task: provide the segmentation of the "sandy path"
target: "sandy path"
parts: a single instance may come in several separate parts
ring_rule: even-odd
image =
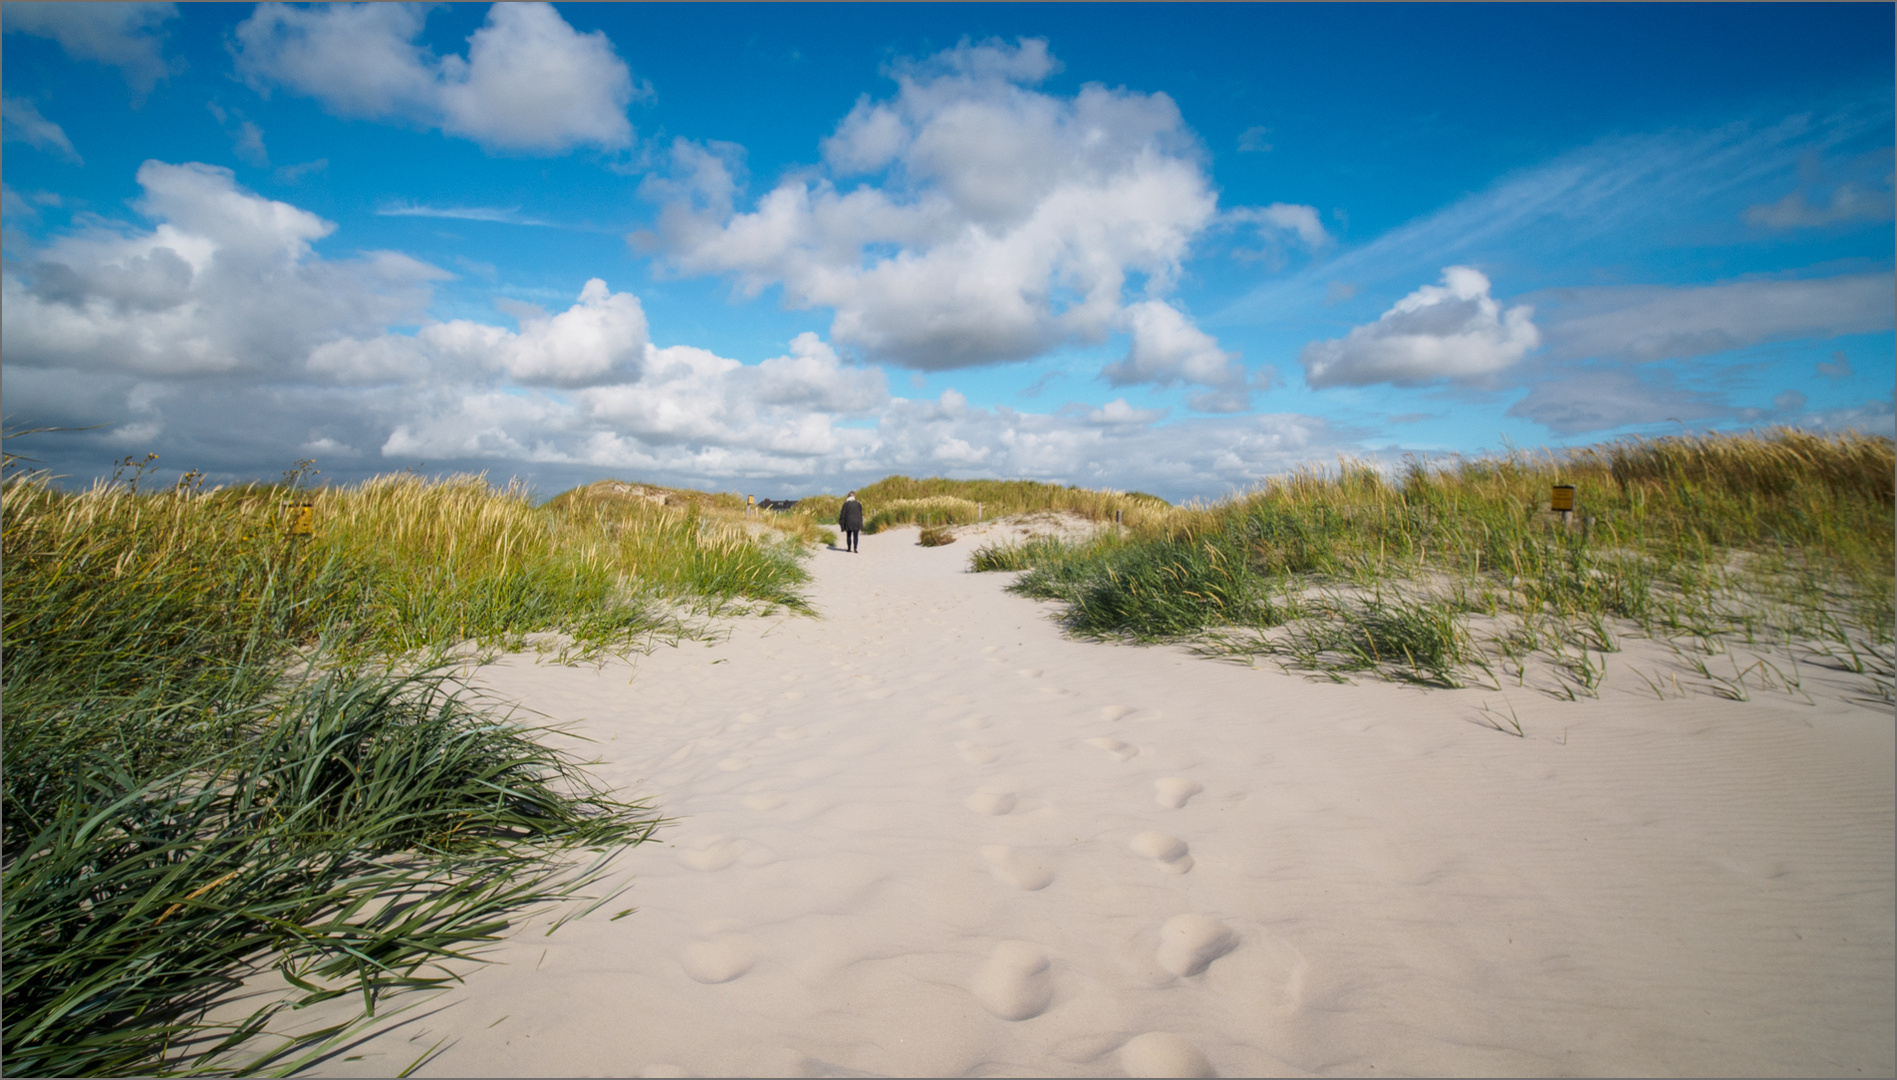
[[[1065,641],[1042,605],[1003,593],[1006,576],[963,573],[973,541],[923,550],[908,529],[863,539],[864,554],[817,553],[813,599],[825,617],[750,620],[723,643],[664,649],[636,664],[572,670],[514,659],[484,670],[482,682],[597,739],[601,778],[657,800],[679,823],[626,857],[636,914],[517,934],[431,1011],[323,1066],[325,1073],[389,1073],[446,1037],[422,1075],[1027,1075],[1389,1073],[1590,1074],[1885,1074],[1896,1068],[1893,851],[1897,753],[1890,710],[1835,699],[1658,700],[1634,678],[1611,680],[1600,700],[1564,703],[1525,690],[1426,692],[1379,683],[1339,686],[1195,658],[1181,651]],[[1508,699],[1529,737],[1508,737],[1471,722],[1480,704]]]

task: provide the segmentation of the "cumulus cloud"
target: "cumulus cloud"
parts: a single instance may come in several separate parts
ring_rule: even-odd
[[[498,373],[521,385],[585,386],[636,373],[647,344],[647,323],[640,301],[630,293],[613,293],[602,279],[587,281],[576,303],[565,311],[550,317],[522,306],[520,332],[467,320],[431,323],[412,336],[386,333],[369,339],[339,338],[312,349],[306,362],[310,372],[339,382],[368,384],[406,381],[432,371],[448,377]]]
[[[1308,384],[1315,387],[1380,383],[1414,385],[1442,378],[1471,379],[1489,375],[1513,365],[1540,343],[1540,334],[1531,320],[1534,308],[1521,304],[1507,309],[1490,296],[1491,283],[1485,275],[1469,267],[1453,266],[1443,269],[1441,286],[1424,286],[1400,300],[1374,323],[1356,327],[1345,338],[1311,343],[1300,353]]]
[[[633,132],[624,112],[637,91],[628,68],[602,31],[580,35],[546,3],[493,4],[483,25],[469,39],[468,56],[439,55],[417,43],[426,18],[426,6],[369,4],[298,8],[266,3],[236,29],[238,70],[259,93],[278,86],[314,98],[339,115],[404,121],[440,129],[495,150],[558,154],[581,144],[615,148],[630,143]]]
[[[241,190],[227,169],[194,163],[177,165],[148,160],[136,173],[144,194],[136,207],[156,225],[148,229],[104,222],[80,229],[17,259],[0,282],[6,314],[0,329],[8,364],[180,375],[270,368],[301,360],[310,347],[332,336],[419,319],[430,295],[429,283],[445,273],[399,253],[372,252],[350,260],[326,260],[312,253],[311,243],[333,231],[334,225],[304,210]]]
[[[1897,322],[1897,278],[1888,272],[1793,280],[1730,282],[1698,287],[1643,287],[1563,290],[1555,295],[1563,309],[1547,330],[1553,356],[1655,361],[1716,353],[1771,341],[1887,331]]]
[[[172,71],[172,65],[162,56],[162,25],[178,15],[175,3],[7,3],[3,18],[6,32],[22,32],[55,40],[74,59],[95,61],[118,68],[136,96],[141,98]]]
[[[1244,390],[1248,374],[1232,355],[1219,348],[1216,340],[1196,327],[1179,311],[1163,301],[1148,300],[1130,306],[1125,314],[1131,343],[1127,357],[1106,367],[1101,374],[1114,386],[1148,383],[1163,387],[1179,383],[1196,384],[1224,392],[1220,395],[1201,395],[1193,400],[1193,407],[1206,411],[1229,412],[1249,407],[1249,397]]]
[[[652,343],[639,298],[591,279],[561,311],[509,303],[518,326],[427,319],[430,285],[443,271],[393,252],[330,260],[314,248],[337,227],[304,209],[244,191],[224,168],[147,162],[138,172],[145,223],[83,222],[10,260],[4,272],[3,385],[11,419],[26,426],[105,427],[62,435],[33,454],[80,481],[108,460],[153,449],[172,467],[204,467],[221,480],[271,475],[295,457],[314,456],[336,481],[412,466],[524,476],[555,490],[605,475],[786,494],[851,486],[890,472],[962,474],[1142,488],[1181,496],[1218,494],[1310,457],[1348,448],[1356,434],[1301,415],[1196,417],[1167,423],[1165,410],[1132,407],[1125,398],[1037,413],[979,406],[951,387],[930,401],[893,397],[884,369],[852,363],[817,332],[797,334],[781,355],[745,362],[685,343]],[[1167,304],[1145,300],[1131,308],[1160,330],[1133,331],[1149,378],[1222,382],[1243,393],[1243,372],[1220,367],[1221,352]],[[9,207],[30,199],[9,191]]]
[[[1033,89],[1056,65],[1042,41],[965,44],[924,61],[899,64],[890,69],[899,89],[891,99],[861,98],[823,145],[824,169],[787,178],[746,211],[738,210],[742,157],[735,147],[674,143],[669,176],[647,181],[645,194],[662,204],[655,233],[631,238],[659,250],[673,271],[730,275],[748,295],[781,284],[788,305],[834,309],[830,338],[873,359],[922,370],[947,370],[1030,358],[1065,343],[1097,343],[1126,322],[1122,292],[1135,285],[1154,296],[1168,290],[1193,239],[1216,218],[1216,198],[1200,164],[1200,152],[1171,98],[1089,85],[1069,99]]]
[[[8,141],[19,140],[75,164],[83,164],[83,160],[60,125],[44,117],[32,101],[9,96],[0,98],[0,122],[4,123],[4,138]]]

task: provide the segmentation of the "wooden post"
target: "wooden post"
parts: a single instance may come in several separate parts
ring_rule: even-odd
[[[1116,533],[1116,536],[1123,535],[1122,516],[1123,511],[1116,508],[1114,517]]]
[[[747,519],[752,518],[756,516],[755,495],[747,495],[746,513]]]

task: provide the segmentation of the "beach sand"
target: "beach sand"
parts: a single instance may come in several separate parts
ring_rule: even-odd
[[[1897,901],[1893,865],[1897,746],[1890,707],[1849,700],[1850,683],[1806,674],[1805,697],[1755,691],[1747,702],[1696,693],[1664,700],[1633,674],[1612,673],[1597,699],[1561,702],[1527,688],[1422,690],[1367,679],[1344,686],[1198,657],[1184,650],[1066,640],[1049,606],[1003,592],[1010,575],[965,572],[978,530],[945,548],[920,548],[911,528],[863,538],[861,555],[819,550],[810,597],[821,616],[740,619],[727,640],[575,669],[513,656],[477,672],[480,685],[584,733],[599,777],[677,821],[620,861],[624,900],[544,936],[545,919],[516,931],[458,986],[316,1068],[323,1075],[390,1075],[436,1045],[419,1075],[726,1075],[1875,1074],[1897,1070]],[[1513,709],[1525,738],[1484,724]]]

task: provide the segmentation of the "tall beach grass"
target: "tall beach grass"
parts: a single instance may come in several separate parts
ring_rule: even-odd
[[[631,648],[654,635],[687,633],[679,614],[761,605],[802,608],[800,542],[774,542],[696,507],[534,506],[526,491],[464,476],[435,482],[404,474],[337,489],[275,484],[206,492],[191,483],[141,492],[133,480],[65,493],[39,475],[14,476],[0,490],[4,827],[0,832],[0,918],[5,919],[3,1069],[15,1075],[115,1075],[296,1066],[336,1030],[288,1041],[259,1060],[257,1043],[280,1008],[352,993],[371,1011],[386,991],[448,979],[443,963],[500,934],[524,912],[592,889],[612,853],[649,836],[658,819],[648,806],[596,787],[578,758],[545,745],[542,732],[501,715],[431,665],[466,641],[516,648],[533,635],[556,634],[572,654]],[[205,1012],[264,964],[299,990],[236,1023],[210,1023]],[[289,535],[285,504],[312,503],[314,535]]]
[[[1028,569],[1016,590],[1067,603],[1071,629],[1083,635],[1150,640],[1192,639],[1232,655],[1268,655],[1321,674],[1365,670],[1442,686],[1501,673],[1520,679],[1532,655],[1569,674],[1568,685],[1590,693],[1598,681],[1598,653],[1614,649],[1617,634],[1636,633],[1717,653],[1725,642],[1800,641],[1867,677],[1876,695],[1890,699],[1893,608],[1893,455],[1890,439],[1778,430],[1764,433],[1631,440],[1566,452],[1409,464],[1395,477],[1351,461],[1275,478],[1245,496],[1136,520],[1124,531],[1079,544],[987,549],[974,554],[974,569]],[[1548,509],[1553,484],[1574,485],[1578,511],[1565,520]]]

